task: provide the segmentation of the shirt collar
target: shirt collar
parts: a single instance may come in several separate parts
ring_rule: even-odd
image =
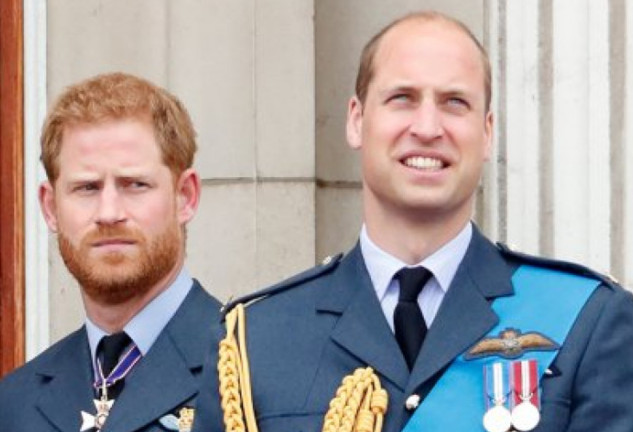
[[[441,289],[446,293],[465,254],[472,237],[472,225],[469,221],[456,236],[431,255],[415,265],[411,266],[384,251],[370,239],[365,225],[361,228],[360,241],[361,252],[379,300],[382,300],[395,274],[403,267],[423,266],[432,272]]]
[[[193,280],[184,266],[172,284],[149,303],[126,324],[124,330],[141,351],[142,355],[146,355],[158,336],[176,312],[192,287]],[[97,346],[102,337],[109,335],[86,316],[85,328],[87,332],[93,366],[95,363]]]

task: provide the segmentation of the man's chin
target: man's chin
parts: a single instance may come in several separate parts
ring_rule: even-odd
[[[141,295],[133,278],[113,278],[111,274],[110,277],[105,278],[93,277],[89,280],[84,281],[81,285],[85,295],[95,302],[101,304],[112,306],[122,304],[127,302],[136,296]]]
[[[139,241],[131,247],[117,248],[91,248],[85,245],[75,248],[66,237],[59,233],[59,246],[61,255],[67,267],[79,283],[86,298],[96,303],[107,305],[116,305],[125,303],[133,299],[146,297],[177,263],[180,255],[180,240],[178,227],[174,225],[149,243],[145,241]]]

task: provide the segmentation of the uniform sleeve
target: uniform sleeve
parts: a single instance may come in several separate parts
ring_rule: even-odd
[[[617,288],[606,301],[594,325],[583,355],[580,360],[573,386],[568,432],[631,432],[633,428],[633,294]]]

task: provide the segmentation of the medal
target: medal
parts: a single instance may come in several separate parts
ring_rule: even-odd
[[[486,431],[491,432],[507,432],[510,428],[512,424],[511,418],[512,418],[510,411],[506,407],[502,405],[496,405],[490,409],[486,412],[483,418],[483,424]]]
[[[487,410],[483,418],[483,425],[487,432],[506,432],[512,427],[512,415],[507,407],[509,391],[508,371],[503,363],[498,362],[484,366],[484,375]]]
[[[99,432],[104,426],[115,400],[108,398],[108,388],[124,378],[138,362],[142,356],[141,352],[137,346],[133,345],[131,349],[127,352],[107,377],[105,377],[102,369],[101,362],[97,360],[98,379],[95,381],[94,386],[100,394],[100,398],[93,400],[97,413],[93,415],[82,410],[80,413],[82,418],[82,424],[80,428],[80,432],[88,431],[93,429]]]
[[[537,371],[537,364],[535,360],[528,360],[526,361],[518,361],[512,363],[514,406],[512,410],[511,420],[512,424],[518,431],[525,432],[533,430],[538,424],[540,420]]]
[[[518,431],[525,432],[530,431],[536,427],[540,420],[540,411],[533,404],[528,401],[525,401],[516,406],[512,411],[512,424]]]
[[[94,404],[97,411],[96,415],[92,415],[84,411],[81,411],[82,421],[80,432],[89,431],[87,430],[96,429],[98,432],[103,427],[108,416],[110,410],[115,400],[93,400]]]
[[[81,410],[82,422],[80,432],[87,431],[93,429],[100,431],[103,427],[111,409],[115,401],[114,399],[108,401],[106,381],[102,380],[101,396],[99,400],[93,400],[97,413],[93,415]]]

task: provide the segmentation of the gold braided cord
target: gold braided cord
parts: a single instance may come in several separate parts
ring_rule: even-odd
[[[346,376],[337,390],[335,396],[330,403],[328,412],[325,417],[322,432],[381,432],[384,418],[388,404],[388,394],[381,386],[379,379],[370,367],[356,369],[353,374]]]
[[[226,315],[226,337],[220,342],[218,367],[221,401],[226,432],[258,432],[252,399],[250,372],[246,347],[244,306],[239,304]],[[237,340],[235,333],[237,326]]]
[[[245,319],[244,305],[239,304],[226,315],[226,337],[220,342],[218,367],[221,401],[226,432],[258,432],[252,398],[250,371],[246,348]],[[355,369],[354,373],[345,377],[329,405],[329,409],[325,416],[322,432],[381,432],[384,418],[388,404],[388,394],[381,386],[379,379],[371,367]]]

